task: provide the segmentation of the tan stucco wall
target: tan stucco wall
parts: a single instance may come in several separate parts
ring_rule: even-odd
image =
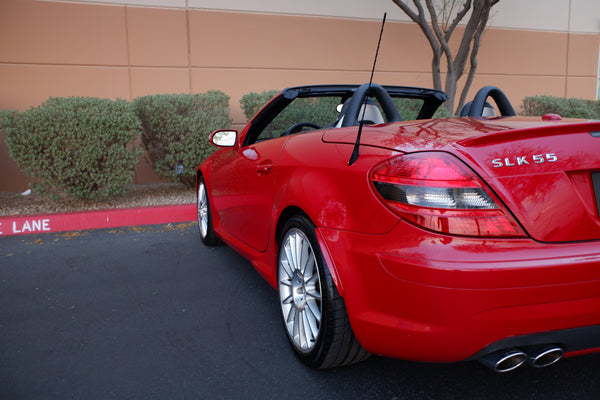
[[[153,0],[105,1],[101,4],[22,0],[1,0],[0,9],[0,109],[24,109],[37,105],[51,96],[87,96],[132,99],[145,94],[203,92],[214,88],[229,94],[235,128],[245,123],[239,104],[242,94],[294,85],[328,83],[361,83],[368,80],[383,11],[391,10],[380,53],[374,81],[384,84],[431,86],[431,57],[428,45],[418,28],[404,18],[391,1],[354,2],[340,9],[340,0],[295,2],[278,0],[247,1]],[[479,58],[479,67],[472,91],[488,83],[500,86],[518,109],[524,96],[540,94],[589,98],[595,98],[598,78],[598,53],[600,46],[600,26],[594,31],[594,20],[581,11],[581,3],[598,10],[598,4],[586,0],[532,1],[557,6],[537,9],[538,18],[530,19],[529,27],[517,27],[523,17],[508,18],[523,2],[503,0],[485,36]],[[0,190],[25,190],[29,181],[8,157],[4,142],[0,139]],[[135,178],[139,184],[155,180],[150,168],[142,159]],[[532,12],[529,6],[522,13],[531,17]],[[595,18],[600,22],[600,9]]]
[[[182,8],[268,14],[329,17],[334,18],[380,20],[384,12],[388,12],[388,20],[410,22],[409,18],[390,0],[349,1],[345,0],[234,0],[43,0],[94,4],[127,5],[145,7]],[[502,0],[494,7],[488,26],[492,27],[525,30],[566,31],[584,33],[600,33],[600,2],[595,0]]]

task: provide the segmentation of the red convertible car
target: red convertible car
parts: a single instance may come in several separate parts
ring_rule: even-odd
[[[600,121],[568,120],[552,114],[541,117],[518,117],[504,94],[494,86],[481,89],[459,118],[431,119],[447,97],[443,92],[430,89],[365,84],[294,87],[284,90],[261,109],[242,131],[222,130],[213,133],[210,140],[219,149],[197,168],[198,218],[201,239],[207,246],[224,242],[247,258],[278,293],[284,329],[297,356],[312,367],[329,368],[360,362],[371,354],[428,362],[453,362],[476,359],[500,372],[511,370],[526,362],[538,368],[552,364],[562,357],[600,351]],[[488,117],[489,99],[493,100],[498,116]]]

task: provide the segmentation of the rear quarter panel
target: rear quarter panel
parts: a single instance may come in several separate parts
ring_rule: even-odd
[[[372,234],[385,233],[393,228],[398,219],[381,204],[374,193],[369,181],[369,172],[372,167],[385,159],[399,153],[389,150],[364,146],[360,148],[361,155],[355,164],[347,166],[353,146],[345,144],[324,143],[321,139],[322,133],[317,132],[292,137],[286,144],[277,167],[275,184],[276,188],[273,204],[274,221],[278,220],[279,215],[288,207],[294,206],[302,209],[317,227],[333,228]]]

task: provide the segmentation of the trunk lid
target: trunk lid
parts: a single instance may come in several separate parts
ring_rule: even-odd
[[[396,124],[389,124],[364,127],[360,144],[392,149],[402,152],[433,151],[445,151],[453,153],[475,170],[500,198],[533,239],[544,242],[568,242],[600,239],[600,121],[567,120],[547,122],[537,118],[513,118],[483,119],[461,118],[443,120],[415,121]],[[331,130],[324,133],[323,138],[324,142],[353,143],[357,134],[354,130]]]

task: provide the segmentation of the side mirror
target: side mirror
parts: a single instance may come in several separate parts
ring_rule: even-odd
[[[214,146],[219,147],[232,147],[236,146],[238,133],[236,130],[217,130],[212,133],[210,137],[210,141]]]

